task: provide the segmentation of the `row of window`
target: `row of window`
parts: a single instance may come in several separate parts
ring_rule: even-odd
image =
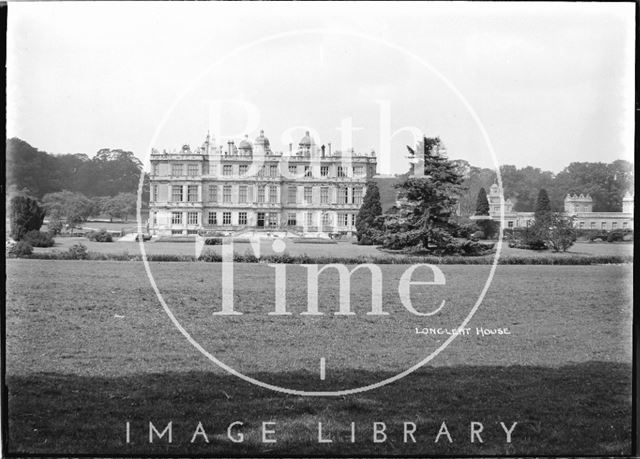
[[[592,221],[590,224],[590,229],[597,229],[597,222]],[[578,226],[581,230],[586,228],[585,222],[581,221]],[[508,228],[514,228],[514,221],[508,221],[507,224]],[[601,224],[601,229],[607,229],[607,222],[603,221]],[[611,229],[617,229],[617,222],[613,221],[611,224]],[[628,222],[624,221],[622,224],[622,228],[624,229],[628,228]],[[533,220],[526,220],[526,226],[529,227],[533,222]]]
[[[191,176],[195,177],[200,175],[200,163],[194,163],[182,164],[180,163],[171,163],[171,176],[184,176],[186,170],[186,176]],[[313,177],[311,166],[307,165],[288,165],[288,174],[296,176],[299,174],[305,177]],[[264,165],[258,170],[258,177],[278,177],[279,165],[273,164],[268,167]],[[222,167],[222,176],[234,176],[234,165],[227,164]],[[352,172],[354,177],[364,176],[365,170],[363,165],[352,166]],[[246,176],[249,171],[249,165],[245,164],[239,164],[237,174],[240,176]],[[348,177],[346,166],[337,166],[337,177]],[[320,177],[329,177],[330,169],[328,165],[323,165],[320,169]],[[152,168],[153,175],[159,175],[159,163],[153,163]],[[204,162],[203,167],[202,174],[209,175],[209,166]],[[212,171],[215,176],[215,165]]]
[[[186,186],[186,196],[185,195],[185,187],[181,185],[171,186],[171,202],[184,202],[186,197],[186,202],[199,202],[198,185],[190,185]],[[363,197],[363,187],[343,187],[338,189],[338,203],[343,204],[352,204],[361,205]],[[268,189],[268,202],[273,203],[278,203],[278,189],[274,186],[258,186],[256,200],[257,203],[265,203],[267,196],[267,187]],[[253,202],[253,187],[241,185],[238,188],[238,203],[244,203]],[[208,202],[219,202],[218,191],[218,185],[208,185]],[[223,185],[222,203],[232,203],[232,185]],[[302,196],[304,205],[313,203],[313,187],[304,187]],[[298,203],[298,187],[289,187],[287,197],[289,203]],[[320,187],[320,204],[329,204],[329,187]],[[158,185],[153,185],[152,198],[153,201],[158,201]]]
[[[590,222],[590,229],[596,229],[597,227],[597,223],[595,222]],[[610,223],[612,229],[617,229],[617,223],[619,223],[614,221]],[[582,222],[579,222],[579,228],[584,230],[585,226],[585,222],[580,221]],[[604,222],[601,222],[601,229],[606,229],[607,225],[607,222],[602,221]],[[622,228],[625,229],[628,227],[628,222],[624,221],[623,223],[622,221]]]
[[[338,215],[338,224],[346,227],[351,226],[355,226],[357,216],[353,213],[342,213]],[[271,226],[277,225],[277,214],[271,213],[265,217],[265,213],[258,213],[258,226],[263,226],[266,218]],[[199,212],[187,212],[187,225],[199,225]],[[171,223],[174,225],[183,225],[183,212],[172,212],[171,217]],[[207,212],[207,225],[218,225],[218,212],[212,211]],[[232,225],[232,212],[226,211],[222,213],[221,225]],[[291,212],[287,214],[287,226],[298,226],[298,221],[296,213]],[[322,226],[333,225],[333,219],[332,214],[326,213],[322,213]],[[248,225],[248,212],[238,212],[238,225]],[[313,212],[304,212],[304,223],[309,227],[314,226],[313,217]],[[262,219],[262,224],[259,223]]]

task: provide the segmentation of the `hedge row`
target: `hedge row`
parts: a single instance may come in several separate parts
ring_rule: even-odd
[[[411,264],[422,263],[426,264],[489,265],[493,263],[494,256],[468,257],[459,256],[441,257],[430,256],[412,257],[311,257],[305,254],[301,255],[291,255],[285,254],[265,255],[259,259],[252,254],[234,254],[234,262],[249,263],[304,264],[316,264],[320,265],[336,263],[345,264]],[[502,265],[585,265],[633,263],[633,255],[610,255],[608,256],[533,256],[529,257],[517,256],[501,257],[498,262]],[[60,260],[79,259],[101,261],[105,260],[120,261],[142,261],[141,254],[131,255],[125,252],[118,254],[110,254],[90,252],[77,247],[65,252],[54,251],[45,253],[35,253],[23,257],[33,259]],[[147,260],[151,262],[196,262],[195,256],[181,255],[158,254],[156,255],[147,255]],[[213,252],[205,252],[197,260],[203,262],[222,262],[221,255]]]

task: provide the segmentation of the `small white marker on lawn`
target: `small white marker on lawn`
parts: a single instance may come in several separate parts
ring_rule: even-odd
[[[325,380],[325,359],[323,356],[320,360],[320,378],[321,380]]]

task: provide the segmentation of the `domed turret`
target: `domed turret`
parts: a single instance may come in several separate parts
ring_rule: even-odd
[[[251,155],[253,148],[249,140],[247,135],[245,135],[245,138],[239,143],[238,148],[239,150],[241,155]]]
[[[314,144],[313,140],[310,135],[309,131],[306,131],[305,136],[300,140],[299,145],[302,148],[309,148]]]

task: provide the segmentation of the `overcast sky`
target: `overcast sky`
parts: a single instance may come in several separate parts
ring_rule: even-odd
[[[29,2],[9,4],[7,59],[7,133],[50,153],[85,153],[92,156],[101,148],[123,148],[146,160],[151,146],[162,149],[200,145],[209,129],[218,143],[247,134],[253,139],[263,128],[274,149],[284,151],[310,128],[319,144],[332,142],[334,150],[346,145],[361,151],[391,152],[391,159],[382,160],[381,172],[405,172],[405,144],[414,144],[412,131],[441,137],[451,158],[468,160],[476,166],[495,167],[480,126],[484,126],[500,164],[530,165],[557,172],[573,161],[633,160],[635,16],[634,3],[368,3],[170,2],[164,3],[142,2]],[[400,132],[388,140],[384,135],[403,128]],[[350,121],[353,127],[350,137],[344,130]]]

